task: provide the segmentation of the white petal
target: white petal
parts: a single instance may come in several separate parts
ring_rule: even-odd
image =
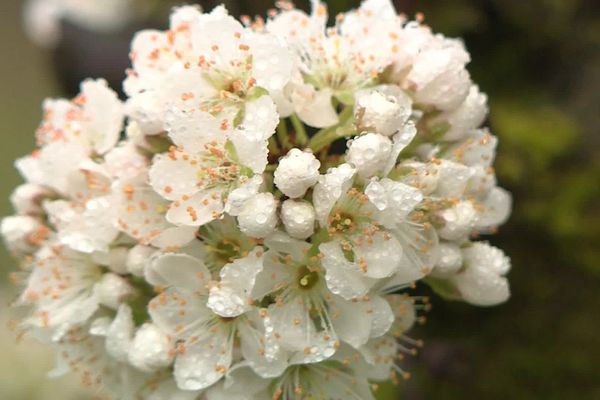
[[[148,394],[146,391],[135,393],[138,395],[147,400],[196,400],[201,393],[198,391],[185,391],[178,388],[173,378],[170,377],[154,385],[147,385],[142,389],[147,389]]]
[[[269,359],[265,356],[264,334],[252,328],[246,324],[242,324],[239,329],[241,345],[241,350],[244,358],[255,373],[264,378],[272,378],[280,376],[284,372],[288,365],[286,357],[280,357]]]
[[[271,250],[279,253],[291,255],[294,260],[302,260],[310,247],[310,246],[307,242],[293,238],[279,230],[268,237],[265,241],[266,246]]]
[[[374,282],[365,276],[356,264],[347,260],[338,242],[328,242],[320,245],[319,249],[324,256],[321,262],[326,271],[325,277],[327,286],[331,292],[349,300],[362,297],[366,294]]]
[[[161,249],[165,249],[171,251],[184,247],[196,238],[197,227],[193,226],[173,226],[162,231],[161,233],[151,240],[150,244]]]
[[[315,339],[316,334],[316,330],[305,306],[296,301],[278,304],[270,305],[268,311],[274,329],[275,335],[279,337],[282,346],[293,351],[303,351],[305,347],[310,346]]]
[[[150,183],[154,190],[166,199],[173,200],[179,200],[184,196],[190,196],[199,191],[197,186],[199,167],[194,165],[180,157],[174,159],[167,155],[160,154],[154,157],[153,163],[149,171],[149,175]]]
[[[236,129],[230,136],[231,141],[235,147],[235,150],[241,164],[251,169],[255,174],[259,174],[263,172],[268,162],[268,140],[264,139],[260,136],[254,136],[254,132],[248,132],[241,129]]]
[[[87,150],[80,145],[73,143],[67,143],[53,142],[43,147],[35,157],[31,156],[19,159],[15,164],[20,173],[23,175],[28,182],[43,185],[64,194],[68,194],[70,187],[70,173],[78,170],[79,164],[88,158]]]
[[[380,337],[387,333],[390,329],[395,320],[395,316],[389,303],[382,296],[373,296],[371,300],[372,318],[370,336],[372,338]]]
[[[240,214],[246,201],[257,194],[263,182],[263,179],[261,175],[256,175],[244,183],[243,183],[237,188],[231,191],[227,197],[227,200],[224,209],[225,212],[233,216],[236,216]]]
[[[451,148],[448,154],[451,154],[457,162],[470,166],[480,166],[484,168],[490,167],[494,163],[496,147],[498,142],[497,137],[492,135],[485,129],[482,129],[470,132],[468,137],[460,144]]]
[[[223,203],[221,189],[210,189],[201,191],[184,200],[172,203],[166,215],[167,220],[172,223],[177,225],[200,226],[219,218],[223,211]]]
[[[83,104],[83,108],[86,115],[85,129],[85,133],[96,151],[101,154],[105,153],[112,148],[117,143],[121,131],[123,127],[124,107],[115,92],[109,88],[107,82],[101,78],[97,80],[87,80],[82,83],[81,88],[81,93]]]
[[[369,199],[381,213],[377,217],[380,223],[387,227],[392,228],[405,221],[409,213],[413,211],[414,207],[422,201],[423,196],[419,190],[400,182],[393,181],[387,178],[378,181],[374,179],[369,183],[365,189],[365,193]]]
[[[299,118],[308,125],[317,128],[324,128],[335,125],[339,120],[337,113],[334,108],[332,102],[332,93],[330,89],[315,90],[311,88],[307,93],[305,88],[303,89],[304,93],[295,95],[298,97],[302,96],[302,101],[295,100],[302,105],[300,106],[296,106],[296,111]]]
[[[409,283],[419,280],[424,276],[430,273],[438,259],[438,238],[435,230],[431,227],[417,227],[407,224],[402,224],[392,232],[403,246],[403,256],[401,265],[398,271],[386,285],[395,286],[404,286]]]
[[[145,156],[141,154],[137,147],[133,142],[128,141],[126,142],[122,142],[103,156],[105,161],[103,165],[106,169],[107,173],[112,177],[120,178],[133,177],[147,170],[148,162]]]
[[[256,34],[249,38],[252,44],[251,49],[253,58],[252,73],[257,82],[257,85],[271,91],[281,91],[292,75],[293,64],[293,56],[286,46],[279,43],[276,36],[267,34]]]
[[[392,335],[397,336],[401,336],[411,329],[417,321],[417,313],[414,302],[410,296],[399,294],[388,295],[387,297],[395,316],[395,322],[394,320]]]
[[[394,235],[388,233],[378,232],[371,237],[354,246],[355,261],[364,269],[364,273],[367,277],[379,279],[391,276],[398,271],[403,257],[403,253],[402,248],[398,240]]]
[[[65,221],[66,225],[59,232],[60,242],[76,250],[87,253],[95,251],[108,251],[109,245],[115,240],[119,233],[117,226],[114,206],[110,196],[105,196],[90,200],[85,205],[85,209],[82,214],[75,216],[69,221]]]
[[[512,206],[512,195],[504,189],[496,187],[491,190],[486,198],[479,204],[482,208],[479,216],[476,222],[476,226],[479,230],[486,231],[502,224],[507,220],[511,212]]]
[[[145,173],[133,177],[121,179],[116,182],[113,186],[112,191],[115,198],[113,201],[116,206],[117,222],[120,230],[137,240],[143,244],[147,244],[172,225],[166,221],[165,216],[169,202],[160,196],[146,183]]]
[[[235,365],[229,374],[225,377],[225,381],[221,384],[214,385],[206,391],[206,400],[268,400],[272,397],[264,393],[271,380],[259,378],[250,368],[246,367],[235,368]]]
[[[250,310],[252,302],[251,294],[258,274],[262,271],[263,265],[263,252],[262,248],[258,247],[252,253],[245,257],[237,259],[223,267],[220,272],[221,282],[213,284],[211,288],[207,306],[212,309],[215,313],[223,317],[236,317]]]
[[[443,197],[461,197],[465,190],[467,184],[472,175],[472,169],[464,165],[447,160],[441,160],[439,167],[439,178],[436,190],[436,195]]]
[[[133,335],[134,325],[131,308],[127,304],[123,304],[118,308],[117,315],[109,327],[106,336],[106,351],[115,359],[122,362],[126,362],[130,344]]]
[[[175,145],[181,147],[186,153],[191,154],[202,152],[205,144],[212,142],[219,142],[224,143],[227,134],[221,128],[221,121],[209,113],[194,109],[184,109],[177,107],[172,107],[167,111],[166,118],[166,125],[169,135]]]
[[[172,287],[165,290],[159,295],[151,300],[148,306],[148,311],[151,317],[153,323],[157,325],[161,330],[171,335],[176,339],[187,339],[200,333],[198,327],[201,327],[216,316],[205,306],[206,298],[202,296],[184,289],[177,289]],[[198,286],[199,291],[202,288]]]
[[[332,208],[338,200],[350,187],[356,171],[353,167],[348,164],[341,164],[340,166],[329,169],[327,173],[319,178],[318,184],[314,187],[313,194],[313,203],[318,220],[322,226],[327,226],[327,220]]]
[[[174,375],[179,388],[185,390],[199,390],[209,387],[223,377],[230,366],[232,361],[232,340],[226,332],[218,331],[214,335],[210,335],[205,338],[187,346],[185,352],[177,357],[174,366]]]
[[[331,306],[332,321],[337,337],[355,348],[359,348],[367,342],[370,336],[372,320],[372,306],[370,302],[365,300],[347,301],[341,298],[335,298],[327,304]]]
[[[272,99],[268,96],[261,96],[261,97],[246,104],[244,119],[241,125],[235,131],[231,133],[230,138],[235,146],[237,154],[242,164],[251,168],[256,173],[262,173],[267,163],[267,144],[268,140],[273,134],[279,122],[279,116],[275,105]]]
[[[163,288],[172,287],[187,289],[191,292],[198,291],[204,293],[207,291],[206,287],[211,278],[210,272],[201,261],[189,255],[169,253],[160,255],[153,259],[145,270],[145,278],[152,285]]]
[[[462,42],[439,38],[440,45],[431,47],[419,53],[406,79],[416,89],[414,94],[415,102],[433,106],[442,110],[454,109],[462,103],[467,96],[471,85],[469,75],[465,68],[465,64],[470,60]]]
[[[377,381],[384,381],[389,379],[395,371],[395,363],[399,350],[398,345],[395,339],[386,335],[372,340],[360,349],[360,351],[364,358],[367,364],[362,372],[370,379]]]

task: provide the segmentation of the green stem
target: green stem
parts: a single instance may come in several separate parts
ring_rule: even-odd
[[[265,172],[270,173],[268,172],[272,173],[276,170],[277,166],[276,164],[268,164],[265,168]]]
[[[280,150],[276,139],[273,136],[269,138],[268,143],[268,148],[269,152],[275,154],[279,154]]]
[[[278,127],[277,128],[277,137],[279,142],[284,149],[289,148],[287,149],[291,148],[291,144],[290,144],[288,131],[286,122],[283,118],[279,123]]]
[[[331,240],[331,238],[326,228],[322,228],[322,229],[318,231],[312,236],[311,240],[311,244],[315,245],[317,247],[322,243],[327,242]]]
[[[304,125],[295,113],[290,116],[290,120],[294,129],[296,137],[296,141],[298,145],[303,146],[307,143],[309,139]]]
[[[352,107],[347,107],[339,114],[339,123],[331,127],[320,130],[310,139],[308,146],[315,153],[326,147],[336,140],[341,138],[350,136],[356,132],[353,121],[353,111]]]

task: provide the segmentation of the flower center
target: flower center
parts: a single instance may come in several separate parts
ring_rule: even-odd
[[[317,271],[313,271],[309,269],[305,264],[298,269],[298,284],[301,289],[308,290],[312,288],[316,285],[319,280],[319,275]]]
[[[229,263],[236,258],[239,257],[241,247],[239,242],[233,239],[225,238],[217,244],[215,250],[215,257],[218,262],[223,265]]]
[[[338,211],[333,214],[330,218],[330,234],[351,234],[355,232],[357,227],[352,215],[346,212],[342,211]]]

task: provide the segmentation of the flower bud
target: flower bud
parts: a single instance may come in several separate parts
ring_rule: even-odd
[[[305,194],[306,190],[315,184],[319,177],[319,173],[320,163],[312,153],[303,151],[299,149],[295,148],[289,151],[279,162],[278,166],[274,173],[274,184],[287,196],[293,198],[301,197]]]
[[[132,294],[133,289],[125,279],[120,276],[113,273],[107,273],[102,276],[100,281],[96,284],[95,289],[97,295],[100,303],[107,307],[114,309],[118,309],[119,305],[128,295]]]
[[[43,199],[51,195],[50,191],[42,186],[35,184],[26,183],[17,187],[10,196],[11,203],[14,208],[16,213],[22,215],[38,215],[44,213],[41,204]]]
[[[36,249],[46,237],[49,231],[40,221],[35,218],[28,216],[22,216],[10,216],[2,219],[0,229],[5,242],[10,251],[16,254],[28,254],[33,253]]]
[[[411,114],[411,100],[400,89],[392,93],[391,86],[365,90],[359,92],[356,96],[355,112],[356,124],[359,131],[364,131],[375,132],[387,136],[391,136],[397,132],[408,119]]]
[[[274,231],[277,223],[277,201],[272,193],[259,193],[247,201],[238,217],[240,229],[243,233],[251,237],[258,238],[264,238]]]
[[[480,92],[477,85],[472,85],[467,96],[460,106],[454,110],[442,113],[431,121],[433,125],[441,123],[448,123],[448,130],[443,134],[443,139],[447,141],[454,141],[463,139],[468,132],[480,126],[484,121],[488,111],[487,102],[487,96]]]
[[[438,247],[439,255],[439,259],[435,266],[433,273],[434,275],[445,276],[453,274],[457,272],[461,268],[463,260],[460,248],[456,244],[448,242],[449,243],[440,243]]]
[[[460,41],[438,38],[439,43],[434,43],[428,48],[420,52],[406,78],[406,84],[414,93],[413,97],[416,103],[432,107],[441,110],[452,110],[458,107],[468,95],[471,84],[470,77],[464,65],[470,60],[469,54],[465,51],[464,46]]]
[[[457,204],[439,213],[439,216],[443,219],[444,225],[438,232],[441,238],[448,240],[456,240],[465,239],[470,234],[474,227],[477,217],[477,212],[471,201],[462,201]]]
[[[392,143],[390,139],[382,135],[375,133],[368,133],[354,139],[350,142],[346,157],[346,161],[355,166],[359,175],[364,178],[368,178],[376,175],[386,167],[392,151]]]
[[[287,233],[292,237],[299,239],[307,239],[314,231],[315,215],[315,211],[313,207],[309,202],[298,200],[289,199],[284,201],[281,208],[281,218]]]
[[[172,352],[173,344],[167,335],[160,330],[157,326],[151,323],[145,323],[137,331],[131,344],[129,352],[129,362],[138,369],[145,372],[152,372],[158,369],[169,366],[172,362],[174,357],[174,352]]]
[[[132,274],[140,277],[144,276],[144,270],[147,262],[152,254],[156,253],[156,249],[152,247],[143,245],[135,245],[129,252],[127,256],[126,263],[126,267],[128,271]]]
[[[118,274],[123,274],[127,273],[126,261],[128,254],[127,248],[123,247],[118,247],[110,249],[108,252],[96,252],[91,255],[95,263],[108,267],[112,271]]]
[[[477,305],[488,306],[497,304],[506,301],[510,295],[507,279],[503,276],[510,270],[510,260],[501,250],[490,245],[484,242],[476,242],[471,246],[463,250],[464,263],[466,267],[464,271],[453,277],[453,281],[465,301]]]

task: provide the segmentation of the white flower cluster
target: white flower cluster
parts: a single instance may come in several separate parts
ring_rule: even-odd
[[[26,180],[11,196],[17,214],[2,220],[2,233],[10,249],[22,260],[23,273],[16,277],[25,287],[19,302],[32,310],[21,326],[57,348],[60,362],[55,374],[78,370],[86,384],[111,389],[119,399],[207,399],[373,399],[370,382],[406,375],[397,362],[421,343],[405,335],[427,305],[427,299],[401,293],[421,280],[446,296],[479,305],[493,305],[507,300],[509,260],[500,249],[471,238],[491,232],[509,216],[511,196],[497,185],[492,167],[497,139],[481,126],[487,111],[486,98],[471,81],[465,65],[470,59],[461,42],[433,34],[427,26],[396,14],[389,0],[366,0],[360,8],[339,16],[334,27],[326,27],[326,6],[315,0],[309,15],[284,2],[266,19],[238,22],[221,6],[206,14],[191,5],[174,10],[169,31],[141,31],[134,39],[131,53],[132,65],[124,84],[129,99],[123,104],[102,80],[86,81],[75,100],[47,100],[37,138],[39,148],[15,164]],[[332,143],[348,139],[346,154],[332,154]]]

